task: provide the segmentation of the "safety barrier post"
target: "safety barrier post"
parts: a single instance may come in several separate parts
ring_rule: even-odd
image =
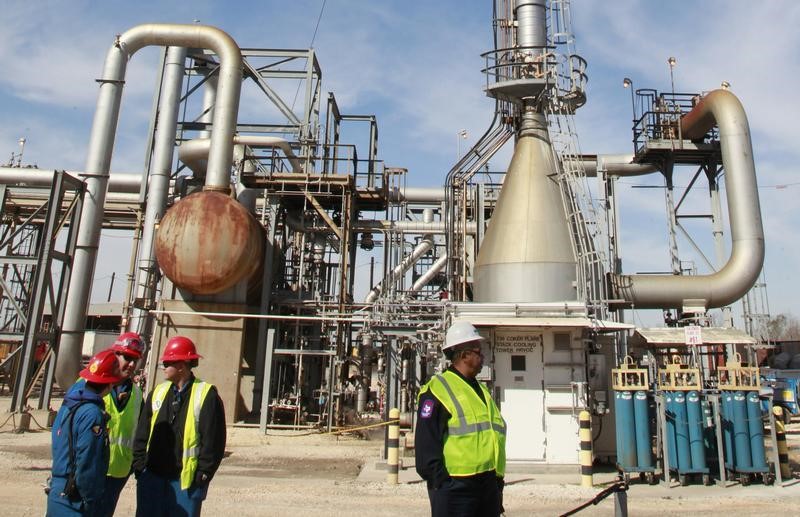
[[[777,444],[780,474],[783,481],[791,478],[791,473],[789,465],[788,450],[788,446],[786,440],[785,429],[783,421],[783,408],[779,406],[774,406],[773,411],[775,418],[776,440]]]
[[[592,444],[591,421],[591,416],[588,411],[584,410],[579,413],[579,432],[580,446],[579,459],[581,467],[581,487],[593,487],[593,461]]]
[[[389,419],[387,449],[387,483],[392,484],[398,484],[399,462],[399,423],[400,411],[396,407],[389,410]]]

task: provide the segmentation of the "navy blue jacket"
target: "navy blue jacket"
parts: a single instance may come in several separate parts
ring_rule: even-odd
[[[82,379],[69,389],[52,428],[52,477],[67,478],[74,468],[77,487],[82,499],[89,505],[100,500],[105,488],[105,480],[109,462],[109,448],[106,426],[107,418],[102,397],[87,387]],[[70,432],[72,436],[75,459],[74,467],[70,466],[69,440]],[[74,409],[73,419],[68,418],[69,414]]]

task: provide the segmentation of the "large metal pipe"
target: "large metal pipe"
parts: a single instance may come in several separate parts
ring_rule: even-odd
[[[731,254],[726,264],[713,274],[694,276],[626,275],[610,275],[611,284],[615,297],[624,299],[638,308],[666,308],[702,304],[707,308],[720,307],[734,302],[740,298],[754,285],[763,266],[764,252],[764,239],[751,139],[746,114],[740,102],[730,91],[714,90],[704,97],[681,121],[682,135],[688,139],[700,139],[716,124],[719,128],[722,163],[726,173],[726,191],[732,242]]]
[[[207,159],[209,155],[211,146],[211,141],[207,139],[194,139],[182,143],[179,153],[180,159],[197,175],[201,177],[206,174]],[[303,167],[301,162],[294,153],[289,143],[285,139],[278,137],[254,135],[238,135],[233,138],[234,145],[246,145],[252,147],[275,147],[281,149],[284,153],[292,166],[292,172],[302,172]]]
[[[585,175],[591,177],[597,176],[598,171],[604,171],[607,176],[624,177],[645,175],[659,171],[657,165],[645,163],[646,164],[633,163],[633,154],[608,154],[606,155],[585,155],[581,157],[581,161]]]
[[[517,23],[517,45],[520,47],[545,47],[547,43],[546,18],[546,0],[517,0],[515,7],[515,15]]]
[[[154,241],[156,224],[163,216],[167,205],[175,144],[175,139],[180,103],[181,89],[185,72],[186,48],[173,46],[168,49],[164,69],[154,143],[153,157],[148,178],[147,201],[137,268],[135,272],[135,298],[151,301],[155,294],[153,288],[156,263],[153,245]],[[146,311],[135,307],[128,328],[139,333],[148,333],[145,327]]]
[[[7,185],[28,186],[35,187],[44,186],[49,187],[52,183],[55,170],[36,169],[9,167],[0,167],[0,184]],[[118,173],[109,175],[107,187],[108,192],[129,193],[139,193],[141,189],[142,179],[142,173]],[[65,171],[67,174],[85,179],[86,173],[82,171]]]
[[[372,289],[365,298],[365,303],[374,303],[383,290],[384,282],[391,287],[396,282],[424,255],[434,246],[433,236],[430,234],[426,234],[417,245],[412,252],[403,259],[391,272],[387,280],[376,285]]]
[[[429,283],[447,264],[447,253],[443,253],[430,267],[430,268],[415,281],[408,293],[414,293],[419,291]]]
[[[65,388],[73,383],[81,366],[81,351],[87,311],[95,265],[111,158],[113,150],[127,63],[137,50],[150,45],[172,46],[212,49],[220,58],[218,102],[214,114],[206,189],[228,192],[234,132],[237,118],[242,76],[242,57],[236,42],[226,33],[216,28],[197,25],[144,24],[132,28],[117,38],[106,57],[89,144],[86,169],[86,193],[71,276],[57,363],[56,378],[60,386]]]

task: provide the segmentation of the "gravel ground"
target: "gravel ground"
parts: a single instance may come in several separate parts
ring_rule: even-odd
[[[429,515],[425,485],[416,478],[412,468],[403,471],[400,485],[392,486],[383,483],[385,473],[375,469],[382,445],[382,441],[320,435],[299,436],[275,435],[261,436],[257,429],[231,428],[229,432],[228,454],[212,484],[204,508],[205,515],[270,516],[420,516]],[[629,513],[638,516],[703,514],[718,515],[743,515],[792,514],[800,502],[800,482],[784,487],[766,487],[756,484],[746,487],[735,485],[728,488],[693,486],[668,489],[663,486],[633,485],[628,494]],[[0,508],[0,515],[43,515],[46,501],[41,486],[49,473],[50,461],[50,435],[44,431],[14,434],[8,425],[0,428],[0,495],[5,503]],[[510,476],[504,499],[508,516],[559,515],[592,498],[602,488],[586,489],[572,484],[548,482],[548,475],[516,473]],[[130,481],[123,492],[117,515],[132,515],[135,509],[135,483]],[[613,515],[613,502],[610,498],[583,511],[579,515]],[[789,432],[793,455],[799,455],[800,435]]]

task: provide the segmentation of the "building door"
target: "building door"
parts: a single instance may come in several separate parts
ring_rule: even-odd
[[[543,360],[542,333],[525,329],[496,329],[494,336],[494,362],[496,396],[507,425],[506,455],[509,461],[543,461],[545,457],[546,434],[544,424]]]

